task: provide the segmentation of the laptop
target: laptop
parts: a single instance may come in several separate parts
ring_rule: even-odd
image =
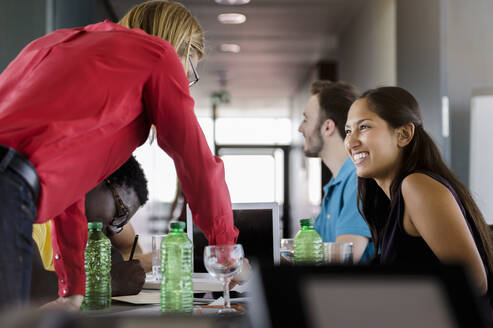
[[[271,263],[278,264],[280,259],[280,236],[279,207],[278,203],[232,203],[234,223],[240,232],[238,238],[237,243],[242,245],[245,253],[245,257]],[[190,209],[187,206],[187,233],[194,246],[194,272],[207,272],[203,263],[203,255],[204,247],[208,245],[208,241],[203,233],[198,227],[194,225]],[[193,230],[188,228],[193,226]]]

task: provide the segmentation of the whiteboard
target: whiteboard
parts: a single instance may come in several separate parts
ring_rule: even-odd
[[[493,169],[493,141],[491,137],[493,124],[493,92],[488,94],[474,95],[471,100],[470,151],[470,189],[473,196],[483,214],[485,219],[488,224],[493,224]]]

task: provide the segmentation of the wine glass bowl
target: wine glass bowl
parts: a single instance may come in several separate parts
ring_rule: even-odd
[[[208,271],[212,276],[221,281],[226,278],[231,276],[231,277],[238,273],[241,269],[242,265],[242,259],[235,260],[231,263],[227,264],[224,264],[216,262],[216,258],[212,258],[210,262],[205,264]]]
[[[244,252],[241,245],[237,244],[238,245],[226,245],[206,246],[204,249],[204,265],[211,276],[223,282],[224,296],[225,309],[219,311],[219,313],[230,312],[235,312],[230,306],[229,293],[229,284],[234,275],[238,274],[242,268],[244,256]]]
[[[294,263],[294,239],[281,239],[280,247],[280,251],[281,259],[285,262],[290,263]]]

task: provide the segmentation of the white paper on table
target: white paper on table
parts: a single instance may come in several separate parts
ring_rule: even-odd
[[[155,291],[143,290],[138,294],[136,295],[120,296],[116,296],[111,298],[114,300],[128,303],[141,305],[148,304],[160,304],[160,293]]]
[[[219,298],[210,303],[209,306],[224,306],[224,301],[223,297],[219,297]]]
[[[155,292],[148,292],[142,291],[137,295],[112,297],[112,299],[136,305],[146,305],[151,304],[154,306],[146,307],[138,307],[128,310],[115,313],[118,315],[127,315],[131,314],[140,315],[154,315],[160,313],[160,309],[159,304],[160,304],[159,297],[160,294]],[[219,310],[218,308],[204,308],[200,306],[194,306],[193,313],[197,315],[216,314]]]
[[[142,290],[139,294],[135,295],[123,296],[117,296],[111,298],[114,300],[124,302],[137,305],[160,304],[160,292],[153,290]],[[219,298],[208,304],[209,305],[224,305],[224,301],[223,297],[219,297]],[[249,298],[230,298],[231,303],[243,302],[247,302]]]
[[[192,276],[194,293],[215,292],[219,292],[223,291],[222,282],[214,278],[208,273],[193,273]],[[160,289],[160,282],[155,281],[151,279],[147,280],[147,278],[143,288],[145,289],[158,290]],[[246,284],[242,285],[236,285],[231,291],[236,291],[241,293],[245,292],[247,288]]]

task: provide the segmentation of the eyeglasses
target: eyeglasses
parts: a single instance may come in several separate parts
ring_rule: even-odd
[[[188,57],[190,65],[194,74],[194,76],[193,80],[189,81],[189,87],[193,86],[195,84],[199,81],[199,76],[197,71],[194,65],[193,64],[190,54]]]
[[[115,188],[111,183],[109,179],[106,179],[105,181],[108,187],[112,192],[115,201],[116,215],[112,220],[109,225],[112,231],[117,234],[123,230],[123,226],[128,222],[129,218],[129,211],[123,202],[121,198]]]

